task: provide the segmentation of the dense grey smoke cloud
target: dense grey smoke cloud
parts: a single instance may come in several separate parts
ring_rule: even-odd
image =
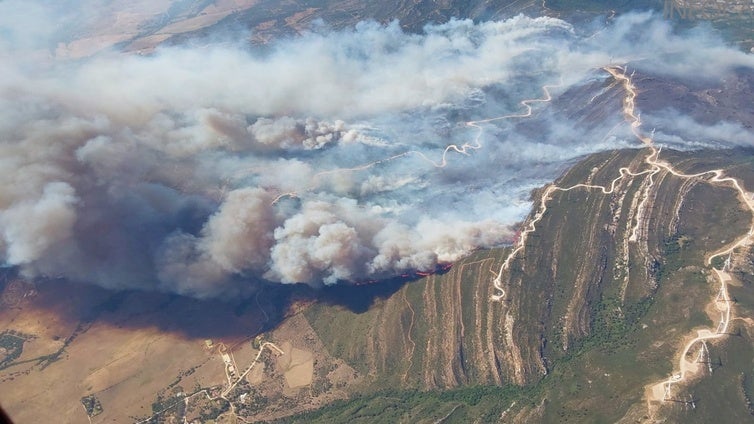
[[[478,249],[504,244],[513,238],[512,226],[529,212],[528,191],[553,178],[570,160],[593,151],[636,145],[627,127],[621,125],[620,101],[599,100],[612,89],[600,66],[628,62],[634,70],[683,78],[714,79],[736,67],[754,67],[754,57],[732,49],[702,31],[678,36],[652,14],[634,14],[619,18],[597,33],[584,33],[560,19],[518,17],[498,22],[457,21],[426,27],[424,34],[405,34],[397,24],[364,23],[342,32],[322,30],[278,43],[263,54],[227,45],[163,48],[148,57],[109,52],[78,61],[55,60],[53,50],[33,50],[32,46],[49,45],[54,33],[25,33],[14,17],[44,20],[35,2],[0,2],[0,165],[0,259],[8,266],[18,266],[25,275],[59,277],[117,288],[157,289],[200,297],[240,294],[254,280],[318,285],[383,278],[413,270],[430,271]],[[470,126],[465,122],[525,113],[520,100],[542,98],[545,84],[553,94],[555,103],[535,102],[532,118],[511,117]],[[743,128],[724,122],[704,128],[723,141]],[[590,102],[600,102],[601,119],[589,119]],[[665,141],[682,147],[687,139],[675,133]],[[657,122],[669,119],[670,113],[654,117]],[[22,38],[27,49],[13,47]]]

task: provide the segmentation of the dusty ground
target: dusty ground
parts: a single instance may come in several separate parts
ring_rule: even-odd
[[[63,283],[40,287],[11,305],[0,304],[0,332],[13,331],[27,337],[21,356],[0,372],[0,398],[3,406],[16,422],[88,422],[81,398],[92,394],[101,402],[103,413],[92,417],[92,422],[129,423],[135,418],[149,415],[156,394],[169,388],[175,391],[219,385],[225,383],[224,364],[215,350],[209,349],[205,343],[208,333],[186,335],[197,328],[194,324],[180,330],[182,322],[188,324],[194,317],[185,311],[180,311],[182,303],[171,302],[179,308],[172,311],[176,316],[167,316],[164,307],[166,298],[160,295],[150,296],[138,293],[125,297],[120,303],[112,302],[112,293],[85,286],[70,287]],[[205,315],[208,327],[224,328],[219,324],[230,319],[224,316]],[[245,360],[255,353],[247,342],[237,349],[238,357]],[[253,332],[255,317],[235,317],[251,327],[241,331]],[[217,340],[233,345],[238,343],[238,336],[228,335]],[[55,300],[64,296],[70,301],[63,303]],[[141,325],[140,320],[153,324]]]
[[[87,22],[81,22],[69,41],[58,45],[54,54],[60,58],[77,58],[89,56],[123,42],[127,42],[126,51],[149,51],[173,35],[196,31],[215,24],[231,14],[250,8],[256,4],[259,0],[217,0],[206,6],[200,6],[185,2],[181,7],[171,7],[171,0],[147,0],[127,1],[119,0],[106,2],[102,0],[89,0],[82,6],[93,11]]]
[[[288,387],[293,388],[299,388],[311,384],[313,377],[313,356],[312,352],[293,347],[290,342],[283,342],[282,349],[286,353],[277,357],[277,365],[279,370],[283,373]]]

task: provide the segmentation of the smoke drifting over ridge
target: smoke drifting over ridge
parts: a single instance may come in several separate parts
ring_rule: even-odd
[[[234,295],[255,279],[317,285],[388,277],[410,270],[428,271],[477,249],[499,245],[512,239],[511,224],[526,216],[528,191],[553,178],[565,163],[581,155],[605,149],[636,145],[628,129],[620,125],[619,103],[604,121],[583,124],[551,111],[547,103],[535,103],[533,118],[508,118],[468,127],[465,122],[525,113],[520,100],[544,97],[542,87],[549,84],[554,97],[581,92],[587,109],[589,98],[611,90],[600,66],[626,62],[639,71],[676,78],[716,80],[735,67],[754,68],[754,57],[730,48],[701,30],[680,37],[653,14],[625,14],[598,32],[583,33],[561,19],[517,17],[498,22],[457,21],[426,27],[424,34],[405,34],[397,24],[362,23],[352,30],[316,32],[276,43],[269,52],[257,53],[225,44],[191,48],[163,48],[147,57],[111,52],[80,61],[39,60],[39,55],[12,47],[20,37],[28,48],[36,35],[20,33],[10,9],[26,7],[18,2],[2,2],[0,17],[0,118],[0,255],[7,266],[18,266],[25,275],[59,277],[117,288],[155,289],[199,297]],[[667,142],[683,148],[683,135],[667,136]],[[717,128],[729,132],[736,124],[719,123]],[[677,112],[664,111],[658,122]],[[734,143],[747,140],[739,132]]]

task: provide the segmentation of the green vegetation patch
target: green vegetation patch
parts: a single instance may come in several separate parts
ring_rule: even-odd
[[[23,351],[23,345],[30,337],[21,333],[11,330],[6,330],[0,334],[0,370],[4,369],[13,364],[16,359],[20,357]]]
[[[85,409],[88,416],[93,417],[102,413],[103,411],[102,405],[97,397],[93,395],[89,395],[81,398],[81,402]]]
[[[346,401],[337,401],[318,410],[293,417],[281,419],[273,422],[278,424],[299,423],[392,423],[412,423],[435,422],[441,419],[445,423],[486,422],[496,422],[503,411],[515,401],[521,403],[523,399],[530,398],[536,388],[522,388],[514,386],[497,387],[493,386],[475,386],[445,391],[387,390],[372,394],[362,394]]]

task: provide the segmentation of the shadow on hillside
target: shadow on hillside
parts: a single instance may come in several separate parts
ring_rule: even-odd
[[[17,310],[21,308],[21,313],[52,312],[58,319],[86,330],[94,323],[110,325],[116,328],[156,328],[162,331],[180,334],[188,338],[241,340],[274,329],[287,317],[301,310],[301,306],[318,302],[360,313],[368,311],[377,300],[390,297],[405,285],[421,277],[417,275],[408,275],[403,277],[356,285],[339,284],[316,289],[304,284],[289,285],[268,283],[259,283],[245,298],[228,300],[208,299],[202,300],[171,294],[133,290],[113,291],[91,285],[59,281],[49,281],[27,286],[35,289],[33,295],[25,297],[22,303],[13,307]],[[12,271],[6,270],[4,277],[0,278],[0,293],[12,281],[18,278]],[[64,340],[70,334],[59,334]],[[447,271],[440,269],[438,273]]]

